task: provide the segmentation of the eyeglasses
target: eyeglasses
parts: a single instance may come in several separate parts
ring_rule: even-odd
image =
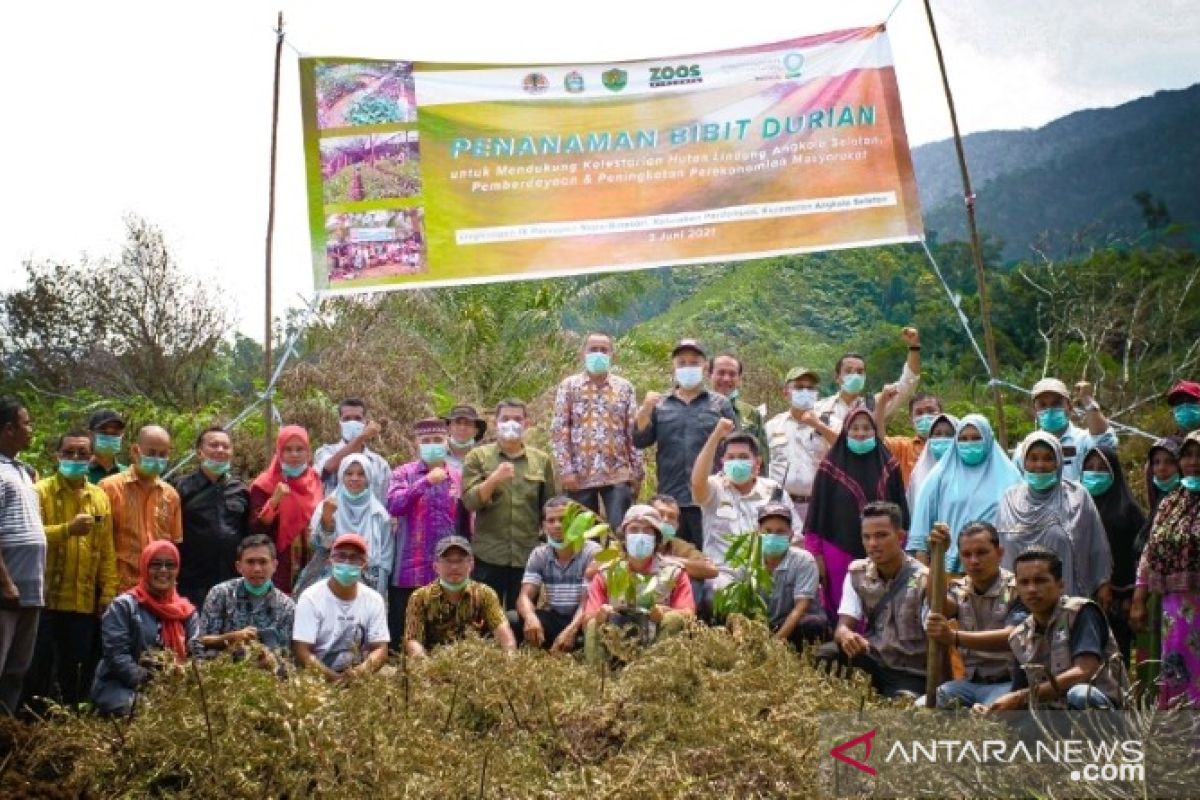
[[[157,571],[161,571],[172,572],[178,569],[178,563],[173,561],[152,561],[148,563],[148,571],[152,572]]]
[[[366,563],[366,559],[359,554],[334,553],[330,557],[330,561],[334,563],[356,565],[361,566]]]

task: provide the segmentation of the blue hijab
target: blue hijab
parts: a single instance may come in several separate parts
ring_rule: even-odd
[[[947,572],[962,573],[963,569],[958,553],[957,535],[969,522],[980,521],[995,523],[1000,502],[1007,489],[1022,482],[1021,474],[996,442],[989,420],[979,414],[968,414],[961,419],[956,429],[956,444],[965,427],[974,427],[980,434],[988,452],[984,462],[969,467],[954,449],[939,460],[920,488],[913,513],[912,530],[907,549],[912,552],[928,550],[928,534],[935,522],[945,522],[950,526],[951,538],[945,557]]]

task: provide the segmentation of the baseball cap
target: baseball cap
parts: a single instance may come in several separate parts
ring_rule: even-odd
[[[1035,383],[1031,391],[1031,396],[1034,398],[1042,394],[1050,393],[1058,395],[1069,401],[1070,395],[1067,387],[1064,382],[1056,378],[1045,378]]]
[[[368,544],[364,538],[358,534],[354,533],[343,533],[336,538],[330,551],[345,547],[351,547],[360,550],[364,556],[369,554]]]
[[[90,416],[88,422],[88,430],[94,431],[107,424],[114,422],[118,424],[123,428],[126,427],[126,423],[122,417],[115,410],[109,409],[99,409]]]
[[[679,340],[671,352],[672,357],[685,350],[692,350],[707,359],[707,356],[705,351],[697,340],[692,338],[685,338]]]
[[[1175,405],[1180,403],[1200,401],[1200,383],[1184,380],[1180,380],[1171,388],[1167,394],[1167,400],[1170,405]]]
[[[759,522],[770,517],[779,517],[785,519],[790,523],[793,521],[793,511],[791,506],[785,503],[779,502],[768,502],[759,509],[757,517]]]
[[[819,374],[814,370],[802,367],[795,367],[788,371],[785,378],[784,383],[790,383],[802,377],[811,377],[815,382],[819,383],[821,379]]]
[[[435,556],[439,558],[443,556],[449,549],[458,548],[462,550],[470,557],[473,553],[470,541],[464,537],[456,535],[450,535],[438,541],[435,547]]]

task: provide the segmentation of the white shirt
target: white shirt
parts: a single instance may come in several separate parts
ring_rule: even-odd
[[[840,603],[838,610],[838,616],[848,616],[861,621],[865,613],[862,601],[852,584],[851,575],[848,571],[844,579]]]
[[[725,554],[734,536],[758,529],[757,511],[770,500],[778,485],[775,481],[761,477],[756,478],[752,490],[743,496],[723,475],[713,475],[708,478],[709,495],[706,502],[701,506],[704,536],[703,552],[720,568],[724,570]]]
[[[765,428],[770,450],[769,477],[777,483],[781,483],[789,495],[810,495],[818,466],[828,453],[830,446],[817,430],[808,424],[798,422],[789,411],[777,415],[767,422]],[[828,424],[836,431],[840,431],[841,421],[831,417]]]
[[[364,660],[368,644],[388,643],[390,638],[384,601],[378,592],[362,584],[358,584],[356,597],[350,601],[344,601],[337,597],[328,586],[328,580],[323,580],[303,591],[296,605],[293,626],[293,640],[312,645],[314,654],[330,669],[340,672]]]
[[[823,419],[836,420],[841,423],[852,408],[856,406],[861,399],[865,402],[862,394],[848,405],[842,398],[839,391],[818,401],[813,409]],[[896,398],[891,402],[888,412],[889,418],[900,408],[905,406],[914,393],[919,381],[919,375],[912,372],[905,362],[900,378],[895,384],[899,392]]]

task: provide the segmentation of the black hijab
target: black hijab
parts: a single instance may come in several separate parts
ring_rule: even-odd
[[[1082,455],[1081,466],[1094,453],[1098,454],[1106,463],[1113,476],[1113,483],[1103,494],[1092,496],[1103,522],[1112,555],[1112,570],[1111,583],[1114,588],[1126,588],[1133,585],[1137,566],[1136,540],[1146,521],[1146,516],[1133,497],[1118,455],[1114,449],[1104,444],[1090,449]]]
[[[884,499],[901,507],[905,531],[910,526],[910,515],[899,462],[887,449],[876,427],[872,414],[864,406],[851,411],[845,418],[839,437],[819,466],[814,480],[812,499],[806,515],[805,533],[813,533],[855,558],[865,557],[861,536],[861,511],[867,503]],[[877,446],[870,453],[859,455],[851,452],[847,443],[849,429],[853,420],[860,415],[869,420],[876,434]]]

